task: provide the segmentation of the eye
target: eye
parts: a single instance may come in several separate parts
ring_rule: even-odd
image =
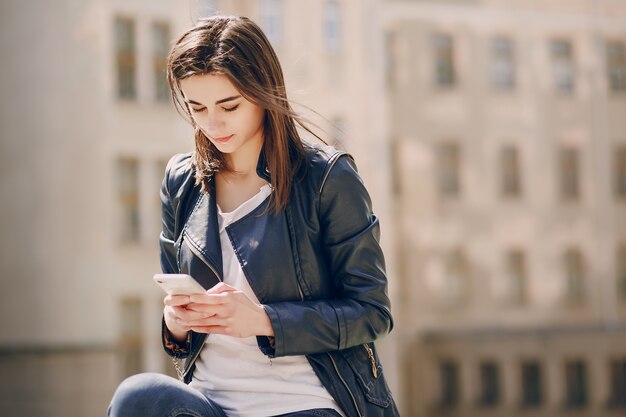
[[[238,104],[234,106],[229,108],[224,108],[223,107],[224,111],[229,112],[235,111],[239,106],[239,104]]]
[[[205,109],[206,111],[206,107],[198,108],[193,108],[192,106],[191,111],[194,113],[200,113],[204,111]]]

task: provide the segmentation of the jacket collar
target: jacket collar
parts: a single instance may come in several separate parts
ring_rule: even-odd
[[[217,215],[217,208],[215,190],[215,178],[213,175],[210,180],[210,192],[202,194],[198,202],[190,214],[186,224],[184,233],[192,246],[196,255],[202,259],[218,276],[216,277],[222,281],[223,273],[222,257]]]

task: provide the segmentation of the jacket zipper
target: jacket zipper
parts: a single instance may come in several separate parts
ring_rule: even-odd
[[[189,372],[189,369],[190,371],[192,365],[194,364],[202,349],[202,347],[200,347],[194,354],[187,363],[188,365],[184,367],[182,375],[182,379],[184,379]]]
[[[375,379],[379,378],[378,377],[378,373],[376,363],[376,361],[372,350],[367,344],[363,344],[364,347],[370,360],[372,369],[372,373]]]
[[[300,281],[299,279],[296,279],[297,283],[298,290],[300,295],[301,301],[303,301],[305,300],[303,292],[301,288]]]
[[[357,403],[353,394],[348,385],[340,373],[337,366],[335,361],[332,356],[328,353],[327,353],[333,365],[335,370],[341,381],[350,395],[351,398],[353,402],[353,404],[357,412],[359,417],[363,417],[358,407]]]
[[[296,245],[294,241],[296,234],[292,222],[290,207],[288,204],[285,210],[285,216],[287,224],[289,235],[290,245],[294,253],[297,253],[297,249]],[[296,263],[296,282],[301,301],[305,301],[305,297],[302,288],[300,279],[302,274],[297,272],[301,271],[298,256],[296,255],[294,259],[294,263]]]

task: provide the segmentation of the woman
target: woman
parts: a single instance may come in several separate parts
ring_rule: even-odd
[[[302,142],[295,124],[309,131],[288,104],[280,62],[260,28],[247,18],[217,16],[202,21],[178,39],[168,58],[168,80],[176,107],[195,128],[195,152],[174,156],[169,162],[161,190],[163,229],[160,239],[162,268],[165,273],[187,273],[208,289],[201,295],[169,295],[164,299],[163,342],[166,351],[176,359],[186,359],[177,369],[184,383],[159,374],[143,374],[130,377],[117,388],[108,415],[117,416],[394,416],[399,415],[386,383],[373,341],[387,334],[392,327],[383,256],[378,242],[380,225],[371,211],[371,202],[350,156],[330,147],[315,147]]]

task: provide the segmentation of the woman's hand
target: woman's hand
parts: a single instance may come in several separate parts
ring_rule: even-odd
[[[190,329],[199,333],[210,333],[227,335],[241,338],[252,336],[273,336],[273,330],[268,316],[262,305],[257,304],[242,292],[224,283],[219,283],[204,294],[188,295],[189,301],[184,311],[174,310],[181,320],[178,324],[181,329]]]
[[[164,299],[164,316],[165,324],[176,341],[181,342],[185,340],[190,329],[190,326],[184,324],[186,319],[184,318],[188,316],[186,306],[189,304],[190,300],[188,295],[176,295],[168,294]]]

